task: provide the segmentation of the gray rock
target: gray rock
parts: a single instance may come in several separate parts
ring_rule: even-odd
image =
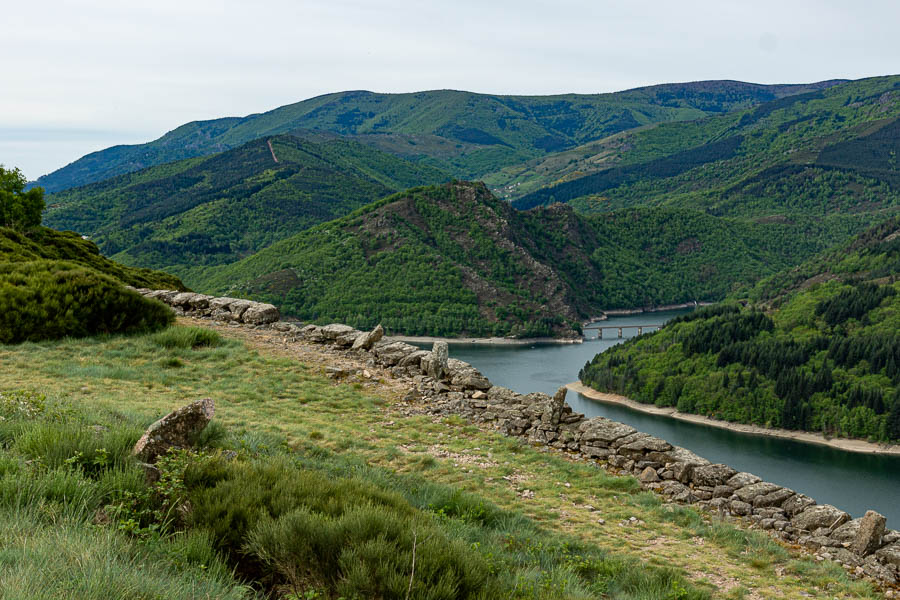
[[[271,304],[254,302],[244,310],[240,317],[243,322],[256,325],[261,324],[274,323],[280,319],[280,314],[277,308]]]
[[[771,483],[762,481],[737,489],[735,492],[739,499],[752,504],[757,497],[766,495],[781,489],[781,486]]]
[[[580,447],[580,451],[586,456],[590,458],[595,458],[604,459],[613,455],[613,450],[610,449],[587,445],[582,444]]]
[[[195,296],[200,295],[192,292],[183,292],[175,295],[172,299],[171,304],[175,306],[187,307],[191,307],[191,302]]]
[[[868,510],[861,521],[859,530],[856,537],[851,544],[850,550],[861,556],[866,556],[874,552],[881,546],[883,534],[885,530],[886,518],[875,511]]]
[[[686,463],[699,466],[710,464],[710,461],[682,447],[674,446],[671,449],[664,452],[652,452],[648,454],[648,459],[657,461],[663,463]]]
[[[724,483],[731,486],[736,489],[748,486],[762,481],[761,478],[751,473],[745,472],[739,472],[734,475]]]
[[[193,310],[201,310],[205,309],[209,307],[210,302],[213,298],[212,296],[201,294],[195,294],[189,302],[190,308]]]
[[[887,564],[890,564],[900,568],[900,542],[895,542],[882,548],[875,552],[877,559]]]
[[[636,429],[627,425],[613,421],[604,417],[595,417],[585,421],[579,426],[578,430],[581,434],[580,438],[581,442],[592,446],[607,447],[613,442],[619,439],[635,433]]]
[[[348,325],[334,323],[321,327],[320,331],[324,339],[331,341],[335,340],[340,336],[356,331],[356,330]]]
[[[426,374],[437,380],[442,379],[449,371],[449,350],[447,342],[443,341],[435,341],[431,353],[433,357],[423,364],[423,368]]]
[[[300,328],[296,324],[283,321],[279,321],[272,324],[272,329],[280,332],[287,333],[300,333]]]
[[[451,384],[464,390],[489,390],[492,386],[491,382],[474,367],[470,367],[453,373],[451,380]]]
[[[802,494],[797,494],[787,500],[781,505],[788,517],[792,517],[801,512],[807,508],[816,504],[815,500]]]
[[[639,456],[651,452],[664,452],[672,448],[671,444],[659,438],[653,436],[647,435],[627,444],[623,445],[618,448],[619,453],[637,458]]]
[[[745,516],[751,514],[753,509],[751,504],[738,500],[734,500],[731,504],[731,510],[735,515]]]
[[[794,491],[787,488],[782,488],[766,494],[758,496],[752,501],[755,508],[774,507],[780,507],[788,499],[795,495]]]
[[[352,350],[371,350],[375,343],[379,342],[382,338],[384,334],[384,330],[381,324],[379,324],[371,331],[362,335],[357,337],[352,346]]]
[[[727,465],[721,464],[712,464],[693,468],[691,480],[698,485],[704,485],[712,487],[723,484],[736,474],[736,470]]]
[[[690,482],[694,469],[696,465],[692,463],[676,462],[671,468],[674,478],[685,485]]]
[[[233,303],[243,301],[240,299],[228,297],[217,297],[210,300],[208,305],[210,309],[215,310],[219,309],[224,310],[228,310],[230,305]]]
[[[849,514],[831,505],[815,505],[807,508],[798,514],[794,515],[791,520],[793,526],[802,530],[813,531],[818,528],[823,527],[832,529],[848,521],[850,518]]]
[[[373,348],[373,352],[379,361],[386,366],[394,366],[409,354],[419,351],[419,349],[409,344],[400,341],[390,342],[377,342]]]
[[[213,417],[215,410],[214,401],[208,398],[193,402],[168,414],[150,426],[135,445],[132,452],[141,462],[152,463],[161,455],[165,453],[171,448],[184,448],[189,447],[194,436],[203,430]]]
[[[733,487],[724,484],[715,486],[713,493],[713,498],[730,498],[735,491]]]
[[[429,351],[423,350],[417,350],[403,357],[397,364],[397,366],[404,367],[414,367],[419,368],[421,364],[422,359],[431,354]]]
[[[651,467],[648,466],[641,472],[638,478],[641,482],[647,483],[656,482],[660,481],[657,471]]]
[[[831,537],[843,543],[851,543],[858,535],[862,518],[857,518],[849,521],[838,527],[831,533]]]

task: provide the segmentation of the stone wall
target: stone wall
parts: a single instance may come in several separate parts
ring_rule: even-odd
[[[403,342],[384,339],[380,325],[370,332],[362,332],[345,325],[306,326],[280,321],[274,306],[247,301],[172,292],[152,292],[140,290],[145,296],[158,298],[185,314],[275,329],[293,338],[331,346],[375,366],[387,368],[394,377],[408,380],[411,389],[407,399],[421,401],[431,415],[458,415],[476,422],[489,424],[504,433],[589,459],[605,462],[610,471],[635,475],[642,485],[678,502],[698,505],[722,514],[743,517],[785,541],[809,547],[824,558],[836,560],[856,575],[865,575],[890,584],[900,581],[900,532],[885,529],[885,517],[871,510],[863,518],[851,519],[849,514],[832,505],[819,505],[814,499],[746,472],[738,472],[725,464],[714,464],[684,448],[604,417],[584,418],[565,402],[567,388],[560,388],[552,397],[542,393],[521,394],[493,384],[470,364],[449,357],[446,342],[436,342],[430,352]],[[339,377],[345,374],[336,372],[330,375]]]

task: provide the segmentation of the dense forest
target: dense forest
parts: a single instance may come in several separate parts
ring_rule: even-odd
[[[663,122],[693,120],[836,85],[840,80],[798,85],[763,85],[731,81],[705,81],[688,83],[666,84],[607,94],[539,96],[503,96],[448,90],[393,94],[352,91],[324,95],[249,116],[188,123],[147,144],[113,147],[87,155],[37,181],[49,192],[56,192],[174,161],[208,155],[235,148],[257,139],[290,133],[299,129],[331,132],[443,170],[462,178],[477,178],[515,164],[644,125]]]
[[[679,209],[631,209],[611,214],[585,217],[562,205],[520,213],[492,195],[483,185],[459,182],[442,186],[413,189],[366,206],[349,215],[285,239],[240,262],[195,273],[188,283],[199,290],[259,298],[279,305],[284,313],[309,321],[343,322],[362,328],[380,323],[394,332],[425,335],[570,336],[580,333],[580,322],[603,309],[722,299],[734,289],[794,264],[849,235],[840,222],[810,220],[793,223],[746,223]]]
[[[658,332],[635,338],[594,358],[582,369],[580,380],[595,389],[623,394],[640,401],[726,420],[882,441],[900,440],[900,286],[900,219],[894,218],[860,235],[851,244],[824,254],[796,268],[761,282],[747,295],[754,301],[731,301],[678,318]]]
[[[436,169],[415,164],[355,142],[338,139],[307,141],[290,135],[257,140],[232,150],[206,158],[188,159],[117,177],[103,182],[50,195],[44,221],[50,226],[89,235],[104,253],[126,263],[184,274],[189,267],[229,263],[313,225],[328,221],[393,192],[418,185],[445,181],[450,178]]]

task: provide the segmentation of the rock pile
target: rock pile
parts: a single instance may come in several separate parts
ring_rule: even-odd
[[[144,288],[131,288],[143,296],[149,298],[156,299],[172,307],[177,315],[205,318],[251,325],[263,325],[275,322],[280,319],[280,313],[274,305],[247,300],[227,297],[217,297],[191,292],[183,292],[168,290],[151,290]]]
[[[477,422],[490,424],[504,433],[592,460],[605,461],[611,470],[632,474],[645,486],[677,502],[697,504],[719,512],[744,517],[778,537],[814,549],[819,556],[840,562],[857,574],[893,584],[900,580],[900,532],[885,529],[885,518],[872,510],[858,520],[832,505],[820,505],[807,496],[722,464],[713,464],[693,452],[604,417],[587,418],[573,411],[565,401],[567,389],[561,387],[552,397],[542,393],[521,394],[493,384],[472,365],[449,357],[446,342],[436,342],[430,352],[400,341],[385,339],[381,325],[366,333],[342,324],[301,326],[280,321],[275,306],[230,298],[214,298],[198,294],[137,290],[146,296],[158,298],[186,315],[200,316],[259,327],[268,327],[306,341],[323,344],[389,370],[394,377],[408,380],[412,389],[407,398],[422,400],[430,414],[458,415]]]

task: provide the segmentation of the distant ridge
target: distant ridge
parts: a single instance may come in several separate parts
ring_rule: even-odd
[[[448,90],[387,94],[364,91],[350,91],[324,95],[256,114],[187,123],[146,144],[115,146],[87,155],[36,181],[50,193],[177,160],[211,154],[239,146],[258,138],[303,129],[322,130],[344,135],[360,136],[386,150],[425,161],[459,177],[476,178],[497,169],[643,125],[669,121],[690,120],[752,106],[786,96],[829,87],[840,82],[835,80],[810,84],[766,85],[729,81],[707,81],[658,85],[605,94],[586,95],[520,96],[494,95]]]

